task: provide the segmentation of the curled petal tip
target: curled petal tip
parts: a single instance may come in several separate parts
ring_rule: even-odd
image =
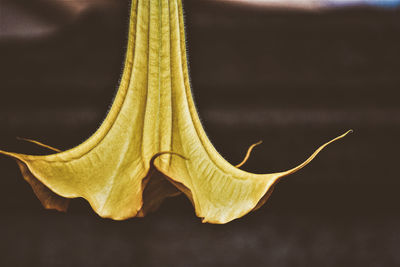
[[[338,140],[343,138],[349,134],[353,132],[353,130],[348,130],[348,131],[341,135],[327,142],[319,147],[319,148],[315,150],[313,154],[302,163],[294,168],[291,169],[287,171],[279,173],[277,173],[277,178],[280,178],[296,172],[304,167],[310,163],[322,150],[330,144]]]
[[[238,164],[234,166],[237,168],[239,168],[245,164],[248,160],[250,156],[253,149],[257,146],[261,144],[262,144],[263,141],[261,140],[259,141],[258,142],[253,144],[249,147],[244,159]]]
[[[150,161],[150,165],[153,165],[155,160],[159,157],[166,154],[175,155],[185,160],[188,160],[188,158],[184,156],[179,153],[171,151],[163,151],[159,152],[153,155]]]

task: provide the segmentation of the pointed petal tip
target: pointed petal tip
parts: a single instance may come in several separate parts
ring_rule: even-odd
[[[341,136],[344,137],[349,134],[354,133],[354,131],[355,130],[351,129],[347,131]]]
[[[13,153],[1,150],[0,149],[0,154],[11,157],[16,158],[14,154]]]
[[[294,168],[291,169],[287,171],[279,173],[276,174],[277,179],[294,173],[301,169],[310,163],[322,150],[330,144],[338,140],[343,138],[349,134],[354,132],[352,131],[354,130],[350,129],[343,134],[329,141],[322,145],[317,149],[315,150],[313,154],[302,163]]]
[[[61,150],[45,144],[35,140],[26,138],[18,137],[15,138],[18,140],[23,141],[35,144],[41,147],[46,148],[53,151],[58,153],[62,152]]]

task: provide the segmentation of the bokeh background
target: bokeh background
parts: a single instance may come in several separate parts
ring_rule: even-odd
[[[145,218],[116,222],[98,217],[84,200],[75,199],[67,214],[44,210],[28,185],[22,178],[14,161],[4,157],[0,158],[0,266],[337,266],[400,266],[399,158],[400,116],[399,102],[400,76],[400,21],[398,1],[311,1],[267,3],[259,1],[184,0],[192,85],[199,113],[210,138],[219,152],[233,164],[241,161],[249,145],[260,140],[265,142],[255,149],[244,169],[261,174],[289,169],[305,159],[317,146],[349,129],[355,129],[353,134],[327,148],[306,168],[280,182],[266,205],[259,210],[226,225],[202,224],[187,199],[182,196],[167,200],[157,212]],[[36,139],[61,149],[68,149],[82,142],[96,130],[105,116],[117,88],[123,62],[128,22],[129,0],[29,0],[0,0],[0,147],[4,150],[41,154],[48,153],[44,149],[16,140],[16,136]]]

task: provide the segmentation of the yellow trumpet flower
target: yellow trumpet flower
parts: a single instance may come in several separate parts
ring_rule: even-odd
[[[1,151],[0,152],[16,159],[23,175],[45,207],[65,211],[71,198],[83,197],[88,201],[96,213],[102,217],[121,220],[137,216],[143,216],[157,207],[165,197],[172,196],[182,192],[191,200],[197,216],[210,223],[226,223],[242,216],[264,204],[271,192],[273,187],[280,178],[295,172],[307,164],[328,144],[345,136],[347,132],[317,149],[305,162],[290,170],[271,174],[255,174],[246,172],[228,163],[215,149],[207,137],[199,119],[193,100],[189,80],[186,52],[182,4],[180,0],[132,0],[129,35],[123,74],[115,100],[106,118],[100,127],[91,137],[81,144],[69,150],[49,155],[37,156]]]

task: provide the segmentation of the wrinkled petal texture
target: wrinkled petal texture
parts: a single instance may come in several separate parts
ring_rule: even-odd
[[[217,223],[225,223],[240,217],[263,204],[271,193],[273,185],[282,177],[296,171],[306,165],[328,143],[321,147],[304,163],[289,171],[270,174],[254,174],[243,171],[226,162],[214,148],[204,132],[193,101],[189,80],[186,53],[182,3],[178,0],[132,0],[129,34],[124,71],[118,91],[108,115],[98,130],[87,140],[71,150],[50,155],[34,156],[0,151],[2,153],[15,158],[18,162],[24,177],[31,185],[45,207],[61,210],[65,210],[69,198],[83,197],[88,201],[96,213],[103,217],[119,220],[145,215],[144,206],[153,211],[165,197],[175,195],[182,191],[193,203],[196,213],[204,222]],[[148,197],[143,197],[145,190],[149,191]],[[344,136],[343,134],[329,143]]]

